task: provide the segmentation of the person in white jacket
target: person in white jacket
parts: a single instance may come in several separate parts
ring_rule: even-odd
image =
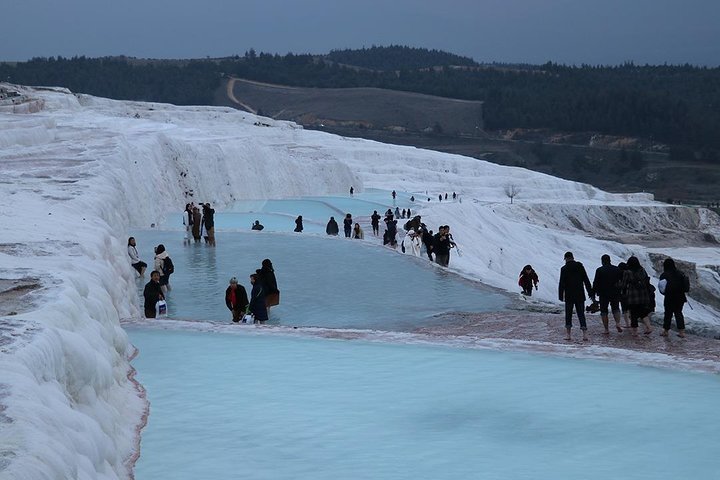
[[[140,260],[136,246],[136,242],[134,237],[129,237],[128,242],[128,254],[131,260],[131,264],[134,269],[138,272],[140,276],[143,276],[145,271],[147,267],[146,263]]]
[[[404,244],[407,251],[413,255],[419,257],[420,255],[421,239],[420,241],[421,235],[416,233],[412,228],[407,233],[407,234],[404,240]]]

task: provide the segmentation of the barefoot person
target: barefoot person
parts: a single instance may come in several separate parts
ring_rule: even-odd
[[[666,283],[659,289],[664,296],[664,314],[663,331],[660,335],[667,336],[671,326],[672,318],[674,315],[678,331],[678,336],[685,337],[685,324],[683,312],[683,307],[687,300],[686,294],[689,290],[690,286],[688,277],[676,267],[675,261],[671,258],[665,258],[663,265],[664,270],[660,277],[660,281]]]
[[[566,335],[565,340],[571,340],[572,319],[573,309],[575,310],[578,317],[583,336],[583,341],[588,341],[585,314],[585,290],[587,290],[588,296],[593,297],[592,288],[589,279],[582,263],[575,261],[572,252],[566,252],[564,256],[565,265],[561,268],[559,284],[559,300],[565,302],[565,319]]]
[[[627,262],[627,270],[623,272],[622,288],[626,295],[628,307],[630,311],[631,329],[633,336],[637,335],[638,320],[642,320],[645,327],[644,334],[650,334],[652,330],[650,323],[649,317],[653,309],[653,301],[649,276],[642,266],[641,266],[637,257],[631,256]]]
[[[129,237],[128,242],[128,254],[131,260],[131,264],[134,269],[138,272],[140,276],[143,276],[145,271],[147,267],[147,264],[139,259],[139,255],[136,246],[136,241],[134,237]]]
[[[611,310],[615,321],[617,333],[623,331],[620,325],[620,287],[622,280],[622,272],[620,268],[611,264],[611,260],[609,255],[606,254],[601,257],[601,262],[602,266],[596,269],[593,284],[593,290],[599,297],[600,311],[604,329],[604,334],[609,334],[609,310]]]

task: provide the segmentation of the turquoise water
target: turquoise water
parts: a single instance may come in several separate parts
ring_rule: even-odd
[[[129,337],[141,352],[133,362],[151,405],[149,421],[142,438],[142,454],[136,468],[136,480],[175,479],[466,479],[646,479],[650,480],[717,479],[720,443],[717,401],[720,396],[719,377],[618,364],[486,351],[261,335],[237,335],[129,329]]]
[[[152,248],[159,243],[164,244],[175,265],[175,272],[171,278],[172,291],[167,295],[170,318],[222,322],[230,322],[231,316],[224,303],[224,293],[230,278],[235,275],[250,292],[249,275],[259,268],[263,258],[270,258],[274,264],[281,294],[281,305],[271,308],[269,324],[395,330],[405,331],[439,322],[434,315],[449,311],[482,312],[504,310],[508,301],[506,296],[465,280],[421,258],[400,255],[396,252],[369,242],[336,237],[260,232],[218,232],[216,246],[184,241],[182,232],[134,231],[141,257],[151,265]],[[139,296],[146,279],[138,279]]]

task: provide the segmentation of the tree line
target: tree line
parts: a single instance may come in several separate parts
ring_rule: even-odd
[[[22,84],[65,86],[74,91],[112,98],[165,102],[190,105],[211,104],[222,75],[233,75],[253,80],[293,86],[324,88],[372,87],[415,92],[452,98],[484,101],[485,125],[492,130],[515,128],[546,128],[570,132],[591,131],[615,135],[638,136],[673,145],[682,145],[698,149],[720,150],[720,69],[682,65],[641,66],[630,63],[617,66],[571,66],[549,63],[542,65],[481,65],[468,58],[433,50],[394,46],[332,51],[326,56],[258,53],[253,50],[230,58],[180,61],[140,61],[126,57],[102,58],[36,58],[26,62],[0,64],[0,79]]]

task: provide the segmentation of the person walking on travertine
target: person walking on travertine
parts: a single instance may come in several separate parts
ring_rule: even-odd
[[[576,311],[582,332],[584,341],[588,341],[585,313],[585,290],[587,290],[588,296],[593,297],[592,287],[584,266],[579,262],[575,261],[572,252],[565,252],[564,257],[565,265],[561,268],[559,284],[559,300],[565,303],[565,321],[566,335],[565,340],[571,340],[572,319],[573,309]]]
[[[622,272],[619,267],[611,264],[611,260],[609,255],[605,254],[601,258],[602,266],[596,269],[593,284],[593,290],[599,298],[600,312],[604,328],[604,334],[609,334],[609,311],[612,311],[616,326],[617,333],[623,331],[620,325],[621,312],[620,311],[620,286],[622,282]]]

